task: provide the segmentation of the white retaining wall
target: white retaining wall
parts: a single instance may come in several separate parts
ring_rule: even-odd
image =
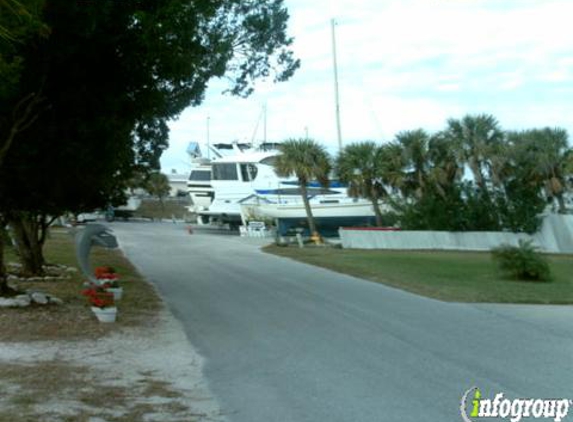
[[[340,229],[339,232],[343,248],[372,249],[398,249],[413,250],[417,249],[436,250],[471,250],[480,251],[489,250],[502,244],[518,245],[519,239],[533,240],[533,244],[545,252],[554,253],[573,253],[573,215],[562,215],[550,214],[544,217],[541,230],[532,236],[524,233],[494,232],[455,232],[433,231],[387,231]]]

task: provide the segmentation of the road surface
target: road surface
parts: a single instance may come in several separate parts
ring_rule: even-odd
[[[478,386],[484,398],[493,398],[499,391],[509,398],[573,398],[573,307],[478,305],[445,303],[267,254],[259,250],[260,240],[196,232],[190,236],[182,224],[158,223],[113,223],[112,227],[128,257],[159,290],[178,319],[183,322],[190,340],[207,360],[205,373],[211,388],[231,422],[299,422],[460,421],[460,400],[466,390]]]

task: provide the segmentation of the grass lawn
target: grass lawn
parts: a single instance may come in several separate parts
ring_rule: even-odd
[[[92,265],[112,265],[119,274],[124,296],[117,304],[119,314],[117,322],[110,324],[99,323],[91,311],[86,298],[80,294],[85,280],[80,272],[71,272],[71,278],[38,282],[17,281],[20,290],[32,289],[47,292],[62,299],[65,304],[43,306],[35,305],[25,308],[0,308],[0,350],[8,354],[0,354],[0,422],[24,422],[47,421],[75,422],[104,421],[112,422],[220,420],[202,416],[205,403],[210,403],[209,395],[203,391],[194,370],[181,367],[182,362],[188,362],[190,368],[196,365],[189,356],[186,341],[176,333],[178,326],[169,323],[160,300],[152,286],[143,279],[118,250],[108,250],[95,247],[91,252]],[[45,247],[45,258],[50,263],[77,267],[72,234],[63,229],[54,229]],[[171,358],[182,372],[180,380],[170,368]],[[8,250],[7,262],[17,262],[14,250]]]
[[[120,277],[120,284],[124,290],[124,297],[117,303],[118,311],[118,321],[114,324],[100,324],[91,311],[87,300],[81,293],[85,279],[80,271],[71,273],[71,278],[66,280],[34,282],[26,281],[11,282],[10,284],[21,290],[38,290],[55,296],[65,301],[63,306],[34,306],[27,308],[0,308],[0,319],[2,326],[0,333],[0,341],[53,340],[75,340],[99,337],[119,328],[149,324],[157,314],[160,308],[160,300],[151,285],[143,280],[134,268],[119,250],[109,250],[99,247],[93,247],[91,254],[92,266],[109,265],[115,268]],[[49,264],[62,264],[78,268],[74,247],[74,239],[67,229],[52,229],[45,246],[45,259]],[[6,248],[6,262],[18,262],[13,250]]]
[[[425,296],[445,301],[462,302],[534,303],[543,304],[573,304],[573,260],[571,256],[548,255],[553,278],[552,282],[525,282],[506,279],[498,270],[489,253],[429,251],[400,251],[360,250],[308,247],[302,249],[293,246],[283,247],[272,245],[263,249],[267,252],[391,286]]]

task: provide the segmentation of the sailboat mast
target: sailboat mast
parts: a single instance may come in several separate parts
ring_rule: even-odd
[[[210,116],[207,116],[206,123],[206,131],[207,149],[207,158],[210,159]]]
[[[335,100],[335,110],[337,130],[337,135],[339,151],[342,150],[342,137],[341,133],[340,112],[340,108],[338,82],[337,56],[336,53],[336,44],[335,29],[336,23],[335,19],[331,19],[331,23],[332,41],[334,76]]]
[[[263,140],[263,141],[266,145],[267,139],[267,105],[265,101],[263,108],[263,114],[264,112],[263,118],[264,116],[263,125],[263,135],[264,133]]]

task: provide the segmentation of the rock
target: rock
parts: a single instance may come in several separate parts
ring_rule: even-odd
[[[14,298],[1,298],[0,296],[0,308],[15,307],[19,306]]]
[[[62,305],[64,304],[63,300],[60,299],[56,297],[52,296],[50,296],[49,299],[49,303],[51,304],[58,305]]]
[[[49,303],[49,299],[47,295],[43,293],[39,292],[34,292],[29,295],[29,296],[33,302],[37,303],[38,304],[44,305]]]
[[[64,270],[67,272],[78,272],[78,269],[74,267],[69,267]]]
[[[30,306],[31,302],[31,299],[29,295],[25,294],[23,295],[19,295],[14,298],[17,307],[25,307]]]

